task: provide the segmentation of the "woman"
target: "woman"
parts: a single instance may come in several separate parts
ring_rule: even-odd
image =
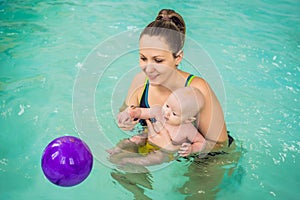
[[[136,75],[133,80],[126,99],[121,110],[125,110],[127,106],[146,107],[150,107],[156,105],[162,105],[173,90],[190,85],[189,86],[197,88],[204,96],[204,104],[197,116],[197,120],[195,124],[199,132],[206,139],[206,152],[213,151],[230,145],[232,138],[228,136],[221,106],[216,96],[207,82],[200,77],[194,76],[177,68],[183,57],[183,48],[184,44],[186,27],[183,18],[173,10],[163,9],[159,13],[155,20],[146,27],[141,34],[139,43],[140,51],[140,65],[142,72]],[[138,122],[126,115],[126,111],[118,114],[118,126],[124,130],[131,130]],[[192,153],[199,152],[201,148],[194,144],[184,143],[178,152],[180,156],[186,156]]]

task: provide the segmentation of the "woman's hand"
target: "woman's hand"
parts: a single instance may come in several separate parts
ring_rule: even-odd
[[[190,155],[192,151],[192,144],[188,143],[183,143],[178,151],[179,156],[184,157]]]
[[[146,121],[145,119],[148,129],[148,136],[152,137],[157,135],[158,134],[155,129],[154,126],[151,121],[147,119]]]
[[[119,128],[120,128],[125,131],[132,130],[139,121],[134,118],[131,117],[129,111],[129,109],[132,109],[128,107],[129,108],[127,108],[123,111],[119,113],[117,117],[118,119],[118,124]]]
[[[127,107],[127,111],[131,118],[136,119],[140,118],[141,114],[141,109],[139,108],[137,108],[133,106],[132,106],[128,108]]]

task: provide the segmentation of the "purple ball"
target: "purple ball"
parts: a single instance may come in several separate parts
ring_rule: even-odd
[[[87,178],[91,171],[93,163],[93,157],[91,152],[89,148],[83,141],[76,137],[70,136],[64,136],[55,139],[51,142],[48,145],[45,149],[42,156],[41,165],[43,171],[48,180],[57,185],[62,186],[73,186],[79,184]]]

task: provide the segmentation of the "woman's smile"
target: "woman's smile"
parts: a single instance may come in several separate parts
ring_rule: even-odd
[[[147,74],[147,75],[150,80],[154,80],[160,75],[156,74]]]

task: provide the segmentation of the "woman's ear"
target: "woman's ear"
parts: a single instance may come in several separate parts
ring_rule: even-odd
[[[176,54],[175,61],[175,65],[178,66],[182,60],[183,56],[183,50],[181,50]]]

